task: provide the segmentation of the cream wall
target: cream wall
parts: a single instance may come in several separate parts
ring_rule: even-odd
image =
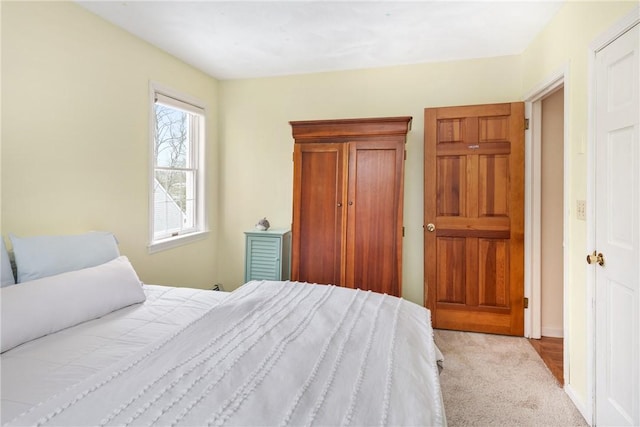
[[[500,58],[293,76],[220,82],[221,179],[224,184],[221,191],[222,220],[220,234],[221,276],[226,287],[237,286],[243,282],[244,241],[243,230],[252,228],[257,219],[266,216],[274,227],[289,227],[292,219],[293,143],[289,121],[340,118],[395,116],[413,116],[413,121],[406,145],[404,225],[405,233],[403,252],[403,296],[419,304],[423,303],[423,119],[424,107],[514,101],[521,96],[521,69],[519,56]]]
[[[569,376],[566,380],[566,389],[584,414],[589,415],[587,380],[589,368],[587,364],[588,357],[587,340],[591,331],[587,330],[586,266],[584,258],[588,250],[586,243],[586,222],[575,219],[576,200],[586,200],[587,163],[586,152],[588,97],[588,49],[591,42],[602,32],[638,5],[637,1],[618,2],[612,1],[588,2],[569,1],[564,5],[544,31],[536,37],[522,55],[523,83],[523,93],[530,93],[553,74],[568,65],[568,99],[564,102],[568,109],[568,122],[564,124],[568,130],[570,151],[568,161],[569,188],[567,188],[570,213],[567,241],[569,254],[568,273],[566,314],[568,323],[569,367]]]
[[[180,248],[151,255],[147,252],[148,230],[149,80],[202,99],[208,107],[207,163],[212,166],[207,181],[212,201],[217,199],[217,84],[216,80],[106,22],[71,2],[2,2],[2,176],[1,231],[4,236],[10,232],[18,235],[57,234],[84,232],[88,230],[106,230],[114,232],[119,240],[121,253],[128,255],[141,278],[146,283],[175,284],[205,287],[217,280],[216,205],[212,205],[210,219],[213,231],[207,239]]]

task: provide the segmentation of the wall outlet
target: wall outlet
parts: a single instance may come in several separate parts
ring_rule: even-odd
[[[584,200],[577,200],[576,217],[579,221],[580,220],[586,221],[586,201]]]

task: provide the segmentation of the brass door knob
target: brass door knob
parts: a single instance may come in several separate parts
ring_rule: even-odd
[[[604,264],[604,258],[602,253],[598,253],[595,251],[591,254],[587,255],[586,260],[588,264],[596,263],[601,266],[605,265]]]
[[[432,223],[428,223],[426,227],[427,231],[432,232],[436,231],[435,230],[435,225]]]

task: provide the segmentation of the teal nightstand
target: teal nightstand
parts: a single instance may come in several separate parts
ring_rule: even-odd
[[[282,281],[290,279],[291,248],[291,234],[290,230],[278,229],[270,229],[266,231],[253,230],[251,231],[245,231],[246,244],[245,265],[245,282],[253,280],[275,280]]]

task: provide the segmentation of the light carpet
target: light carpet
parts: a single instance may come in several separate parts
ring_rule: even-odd
[[[444,355],[444,368],[441,374],[441,384],[447,419],[449,426],[587,426],[586,422],[526,338],[441,330],[435,330],[434,336],[436,343]]]

